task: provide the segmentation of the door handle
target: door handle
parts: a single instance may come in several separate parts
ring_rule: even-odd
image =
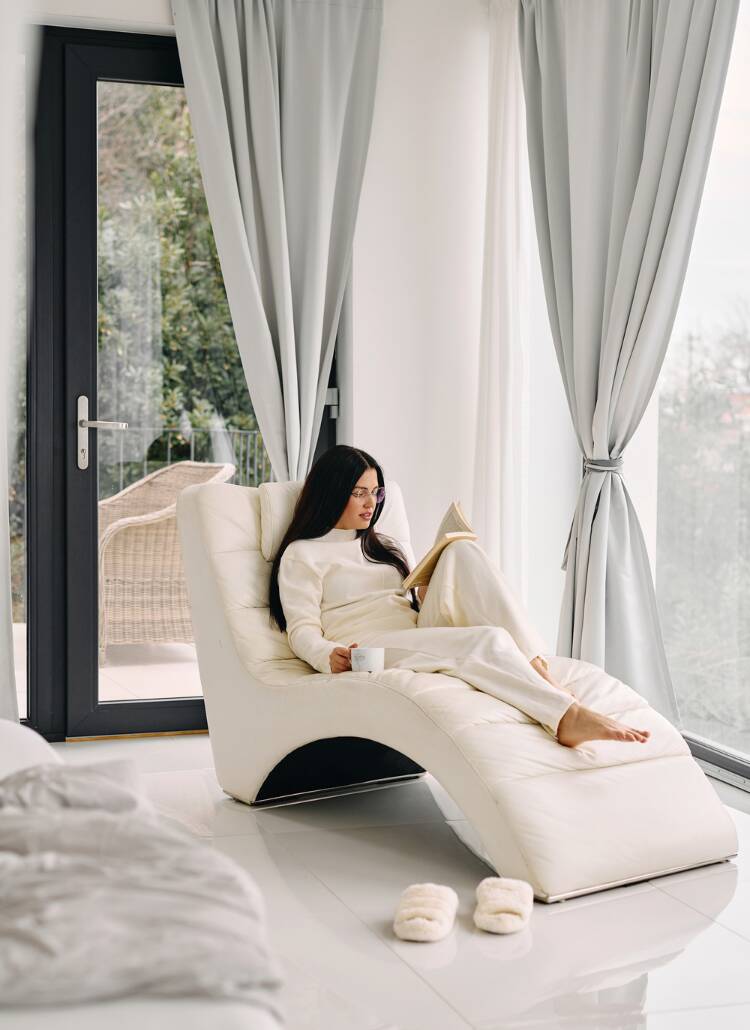
[[[93,420],[88,419],[89,409],[89,403],[87,395],[80,395],[77,399],[77,467],[85,471],[88,467],[89,448],[88,443],[88,433],[90,429],[128,430],[128,422]]]
[[[87,429],[107,429],[124,430],[128,428],[128,422],[105,421],[81,419],[78,426]]]

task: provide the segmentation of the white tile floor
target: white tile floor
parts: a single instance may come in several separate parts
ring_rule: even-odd
[[[474,887],[490,870],[463,844],[453,830],[468,831],[461,814],[431,776],[388,788],[282,808],[254,810],[225,796],[216,781],[207,735],[55,744],[67,760],[79,762],[118,756],[133,757],[154,804],[243,865],[261,886],[266,900],[272,941],[286,971],[285,1003],[291,1030],[510,1030],[517,1028],[585,1030],[747,1030],[750,1016],[750,796],[712,779],[738,826],[741,856],[733,861],[548,906],[536,904],[528,928],[507,938],[475,930],[471,919]],[[391,921],[400,891],[411,882],[426,880],[452,884],[459,894],[460,906],[454,931],[440,943],[402,943],[392,934]]]

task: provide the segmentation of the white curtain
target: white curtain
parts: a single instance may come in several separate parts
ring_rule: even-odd
[[[256,417],[277,481],[304,479],[312,464],[351,262],[353,237],[372,120],[382,23],[381,0],[171,0],[178,45],[208,206],[242,363]]]
[[[9,509],[9,484],[17,434],[18,395],[25,377],[24,343],[19,312],[25,302],[19,286],[24,281],[23,244],[21,236],[24,207],[22,199],[27,126],[24,116],[25,109],[34,99],[24,97],[24,48],[28,46],[19,3],[0,4],[0,138],[3,142],[3,152],[0,164],[0,408],[2,415],[0,426],[0,512],[2,519],[0,534],[0,718],[19,721],[14,662]],[[27,174],[26,190],[30,189],[31,176]],[[36,58],[29,47],[30,60]]]
[[[125,420],[133,427],[142,427],[141,431],[124,433],[108,432],[99,433],[97,439],[99,467],[144,460],[153,442],[161,437],[164,420],[162,410],[164,357],[162,331],[161,247],[153,203],[125,209],[115,208],[98,231],[98,268],[106,266],[108,274],[107,297],[109,331],[100,340],[97,358],[97,417],[106,420]]]
[[[652,576],[641,528],[622,474],[623,453],[641,419],[657,382],[678,305],[713,138],[734,31],[738,0],[632,0],[628,3],[593,3],[588,0],[521,0],[519,20],[532,190],[546,299],[556,353],[585,469],[563,563],[566,575],[556,652],[596,663],[637,690],[665,715],[680,721],[662,640]]]
[[[527,600],[529,408],[529,227],[532,216],[525,130],[525,116],[517,31],[517,0],[489,0],[489,110],[485,229],[474,482],[471,521],[488,555],[503,572],[525,604]]]

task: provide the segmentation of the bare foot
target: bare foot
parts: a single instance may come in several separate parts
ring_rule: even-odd
[[[573,703],[564,714],[558,725],[557,732],[558,742],[565,746],[574,747],[588,740],[605,739],[645,743],[650,736],[650,731],[634,729],[585,707],[579,703]]]

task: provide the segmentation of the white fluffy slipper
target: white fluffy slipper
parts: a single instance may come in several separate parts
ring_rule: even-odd
[[[522,929],[528,922],[533,906],[533,888],[527,881],[506,877],[485,877],[476,888],[477,905],[474,914],[474,923],[480,929],[495,933],[511,933]]]
[[[445,937],[450,931],[453,925],[458,905],[458,896],[451,886],[429,883],[410,884],[402,893],[397,906],[393,927],[395,933],[401,940],[422,941],[438,941]]]

